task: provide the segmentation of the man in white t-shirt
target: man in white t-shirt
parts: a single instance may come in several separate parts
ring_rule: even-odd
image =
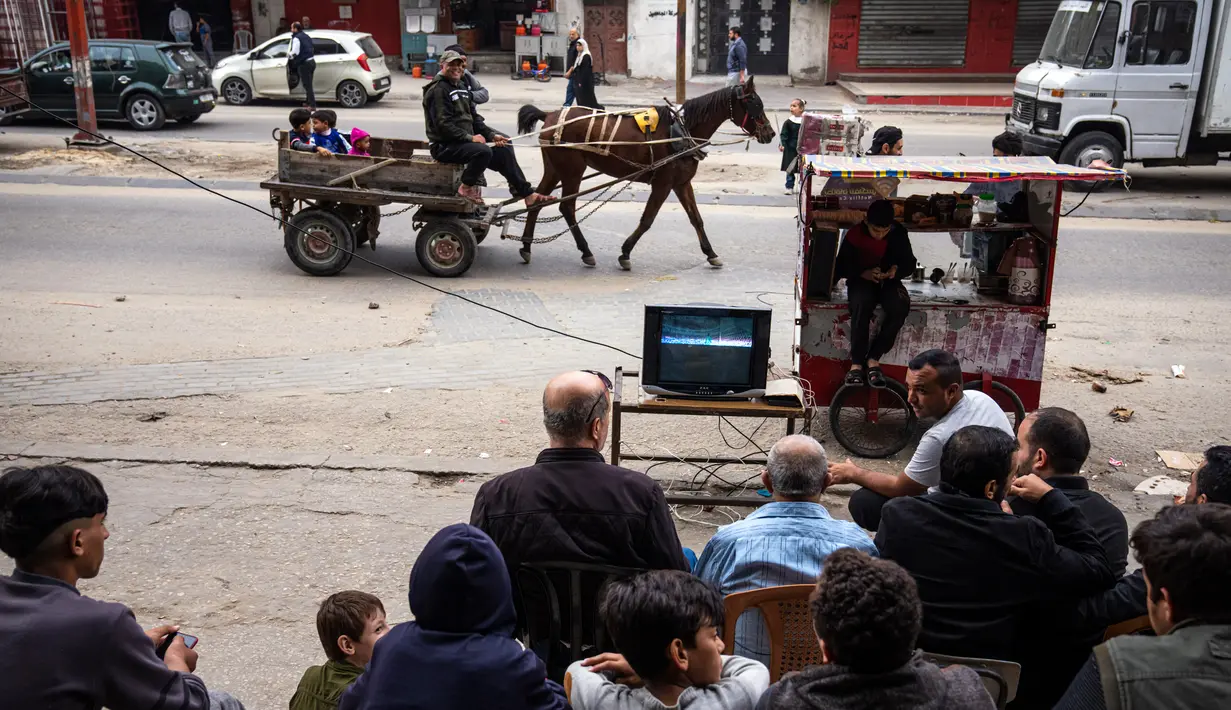
[[[879,526],[881,508],[886,501],[896,497],[921,495],[940,484],[939,466],[943,447],[952,434],[967,426],[977,425],[1001,429],[1012,436],[1014,432],[1007,415],[992,398],[980,391],[964,391],[960,361],[952,353],[935,349],[922,352],[908,363],[907,383],[909,403],[919,418],[936,418],[936,422],[923,436],[904,472],[895,475],[881,473],[861,468],[848,459],[843,463],[832,463],[829,468],[830,484],[855,483],[862,487],[851,496],[849,507],[853,520],[865,529],[876,530]]]

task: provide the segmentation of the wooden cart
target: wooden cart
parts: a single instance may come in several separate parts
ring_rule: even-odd
[[[278,132],[278,176],[259,185],[270,192],[270,204],[283,219],[286,253],[299,269],[316,276],[333,276],[347,267],[357,246],[368,244],[373,250],[380,234],[381,206],[393,204],[409,205],[395,214],[414,209],[413,224],[418,231],[415,254],[423,268],[433,276],[452,277],[463,275],[474,261],[478,244],[483,241],[500,211],[500,205],[478,205],[458,195],[462,166],[437,162],[428,155],[428,144],[422,141],[372,137],[370,156],[322,155],[290,149],[287,132]]]

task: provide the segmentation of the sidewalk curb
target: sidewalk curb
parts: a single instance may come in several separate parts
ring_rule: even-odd
[[[1177,221],[1231,222],[1231,206],[1210,208],[1173,205],[1150,205],[1100,204],[1095,203],[1082,206],[1069,218],[1128,219]],[[73,187],[122,187],[168,189],[193,189],[192,185],[181,180],[172,178],[94,176],[30,174],[19,171],[0,171],[0,184],[51,185]],[[773,207],[792,208],[796,206],[795,198],[782,195],[762,195],[719,193],[696,193],[700,205],[723,205],[741,207]],[[246,191],[263,192],[256,181],[240,180],[203,180],[196,181],[202,185],[219,191]],[[644,203],[649,191],[634,187],[611,201],[622,203]],[[488,197],[502,200],[510,196],[506,188],[489,188],[484,193]],[[1065,199],[1062,210],[1071,210],[1080,200],[1080,196],[1072,195]],[[679,203],[673,193],[668,198],[668,203]]]
[[[486,459],[419,456],[365,455],[351,452],[329,453],[307,453],[261,450],[236,450],[172,449],[159,447],[0,439],[0,457],[67,460],[87,462],[119,461],[152,464],[190,464],[209,467],[238,467],[271,470],[306,468],[347,471],[397,471],[432,477],[461,477],[494,476],[529,465],[530,460],[492,458]]]

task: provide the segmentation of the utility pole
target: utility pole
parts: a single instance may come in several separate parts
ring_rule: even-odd
[[[682,106],[686,98],[686,54],[687,50],[686,37],[687,20],[686,16],[687,0],[677,0],[677,45],[676,68],[676,104]]]
[[[99,140],[85,131],[97,134],[97,123],[89,51],[89,41],[84,0],[66,0],[66,15],[73,71],[72,79],[65,79],[73,84],[76,101],[77,115],[77,124],[80,129],[69,142],[70,145],[100,145]]]

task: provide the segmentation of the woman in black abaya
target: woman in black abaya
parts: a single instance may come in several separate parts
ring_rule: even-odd
[[[593,60],[586,39],[577,39],[577,58],[574,64],[570,79],[573,83],[576,105],[600,110],[604,108],[596,99],[594,85]]]

